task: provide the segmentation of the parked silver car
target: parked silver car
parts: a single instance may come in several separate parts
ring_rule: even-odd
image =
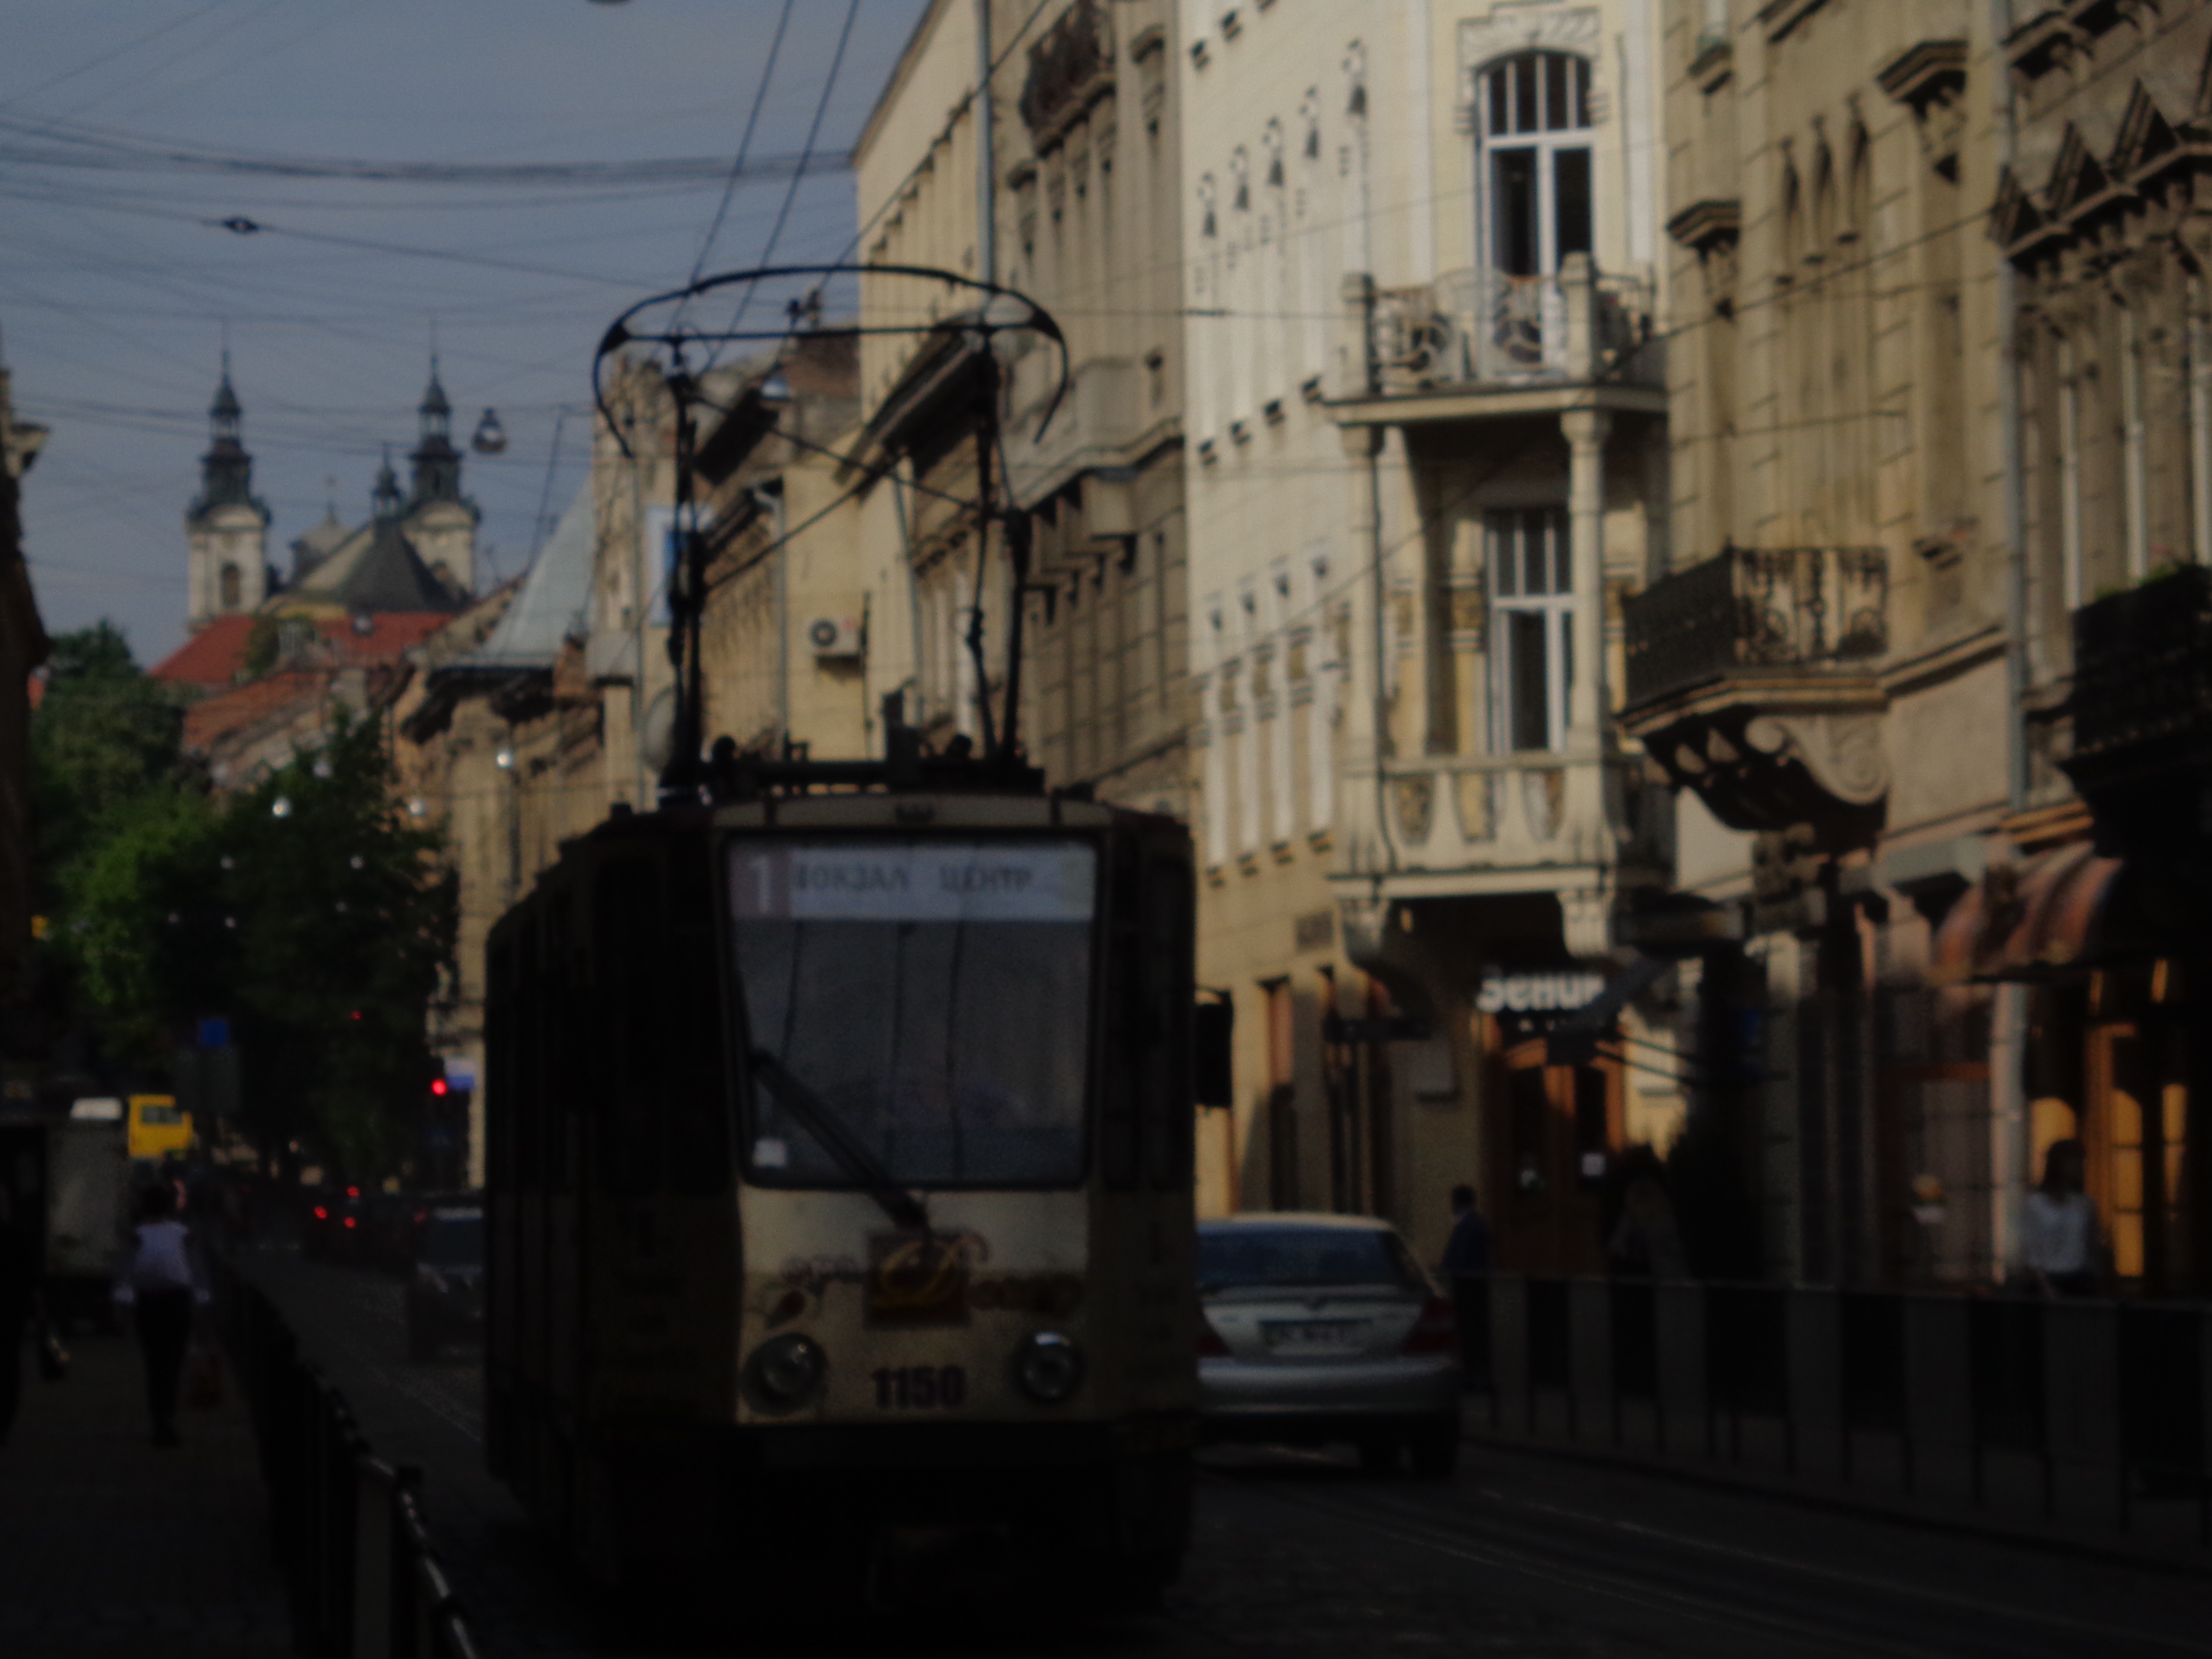
[[[1370,1468],[1393,1468],[1405,1449],[1417,1474],[1445,1478],[1455,1466],[1460,1434],[1461,1363],[1455,1313],[1397,1232],[1378,1219],[1327,1214],[1261,1213],[1205,1222],[1199,1228],[1199,1260],[1204,1323],[1200,1334],[1200,1431],[1207,1439],[1298,1443],[1351,1443]]]

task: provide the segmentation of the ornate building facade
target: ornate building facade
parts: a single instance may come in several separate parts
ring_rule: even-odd
[[[1953,961],[1960,908],[1992,866],[2012,871],[2041,850],[2045,828],[2022,816],[2003,342],[2004,295],[1981,216],[1998,183],[2007,62],[1985,5],[1864,0],[1674,3],[1666,7],[1674,568],[1627,605],[1625,724],[1676,793],[1677,890],[1626,923],[1623,937],[1674,952],[1704,1194],[1707,1270],[1828,1283],[1984,1281],[2002,1273],[2018,1237],[2022,999]]]
[[[1662,1060],[1632,1067],[1618,1050],[1555,1064],[1546,1030],[1617,981],[1610,923],[1630,894],[1666,879],[1665,814],[1615,731],[1620,596],[1668,567],[1666,344],[1654,336],[1666,276],[1658,245],[1657,18],[1644,0],[1583,3],[1184,7],[1176,64],[1185,112],[1184,222],[1198,831],[1205,860],[1200,977],[1237,998],[1239,1104],[1200,1139],[1214,1205],[1367,1210],[1397,1220],[1428,1254],[1441,1249],[1453,1185],[1478,1186],[1505,1267],[1585,1272],[1602,1262],[1607,1194],[1630,1146],[1668,1144],[1681,1109],[1658,1027],[1638,1003],[1623,1016]]]
[[[2212,908],[2204,804],[2212,793],[2212,736],[2205,692],[2212,655],[2212,221],[2205,203],[2207,143],[2212,143],[2212,7],[2112,8],[2078,3],[2016,9],[2016,27],[2002,45],[2015,94],[2013,153],[1992,193],[1991,234],[2014,285],[2023,675],[2027,685],[2027,807],[2041,841],[2014,875],[1973,895],[1956,929],[1958,957],[1977,975],[2017,986],[2027,1012],[2016,1161],[2032,1170],[2055,1139],[2080,1139],[2116,1278],[2127,1288],[2201,1296],[2211,1283],[2212,1043],[2203,1032]]]
[[[959,328],[865,340],[859,368],[862,429],[851,459],[874,480],[860,499],[871,710],[893,693],[928,742],[979,741],[1005,714],[1012,608],[1024,608],[1020,724],[1024,750],[1055,785],[1088,787],[1103,799],[1178,815],[1186,810],[1182,331],[1177,323],[1179,128],[1172,9],[1163,0],[1073,0],[1046,6],[934,0],[856,147],[862,255],[871,262],[937,265],[1027,293],[1059,319],[1066,356],[1040,337],[1002,332],[990,362]],[[1017,592],[1000,526],[977,536],[979,398],[994,398],[1003,440],[997,495],[1024,520],[1029,576]],[[862,287],[862,323],[918,320],[919,289],[875,280]],[[975,97],[979,50],[997,66],[985,100]],[[951,301],[947,311],[981,305],[972,293]]]

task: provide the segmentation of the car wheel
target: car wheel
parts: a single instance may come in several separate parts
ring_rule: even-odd
[[[1360,1440],[1356,1447],[1362,1468],[1370,1473],[1383,1474],[1396,1472],[1400,1462],[1400,1443],[1395,1438],[1370,1437]]]
[[[1180,1558],[1173,1553],[1115,1561],[1096,1570],[1091,1586],[1091,1601],[1097,1613],[1109,1618],[1154,1615],[1162,1610],[1165,1589],[1179,1576]]]
[[[1455,1418],[1448,1418],[1422,1426],[1409,1436],[1407,1441],[1413,1473],[1422,1479],[1443,1480],[1450,1478],[1455,1471],[1460,1449],[1460,1425]]]

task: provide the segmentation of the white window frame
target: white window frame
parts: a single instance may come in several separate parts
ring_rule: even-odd
[[[1495,753],[1559,752],[1565,749],[1573,680],[1573,624],[1577,597],[1571,589],[1571,520],[1564,505],[1493,510],[1486,515],[1484,534],[1490,593],[1492,747]],[[1534,750],[1516,744],[1513,638],[1516,617],[1541,617],[1545,651],[1546,742]],[[1540,576],[1546,591],[1528,592],[1527,536],[1533,526],[1547,539]]]
[[[1484,64],[1475,76],[1476,215],[1477,262],[1485,270],[1503,273],[1502,251],[1498,245],[1495,158],[1501,150],[1528,149],[1536,152],[1537,212],[1537,277],[1557,277],[1559,267],[1556,191],[1556,155],[1561,150],[1581,149],[1589,153],[1593,257],[1597,239],[1595,124],[1516,133],[1492,134],[1491,99],[1493,72],[1522,58],[1559,57],[1583,64],[1586,78],[1585,109],[1595,98],[1595,64],[1582,52],[1547,48],[1512,53]],[[1549,88],[1539,75],[1540,119]]]

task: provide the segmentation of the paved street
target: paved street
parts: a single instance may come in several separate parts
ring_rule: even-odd
[[[245,1408],[232,1388],[215,1407],[187,1410],[180,1425],[185,1443],[173,1450],[151,1447],[140,1352],[127,1333],[70,1334],[70,1375],[54,1384],[38,1381],[26,1356],[23,1410],[0,1456],[0,1654],[12,1659],[275,1659],[290,1650],[285,1595],[270,1553],[266,1504]]]
[[[1361,1474],[1348,1458],[1271,1450],[1210,1454],[1200,1492],[1195,1550],[1162,1617],[1058,1638],[1034,1630],[842,1629],[828,1647],[815,1631],[749,1651],[872,1654],[1293,1655],[1705,1656],[2131,1656],[2212,1654],[2207,1582],[1561,1461],[1471,1447],[1459,1478],[1446,1487]],[[423,1467],[428,1513],[486,1650],[494,1654],[696,1653],[725,1646],[712,1628],[674,1627],[583,1592],[481,1467],[481,1399],[471,1358],[414,1364],[404,1358],[398,1281],[270,1253],[249,1264],[343,1390],[383,1455]],[[706,1620],[745,1621],[750,1610],[728,1608]]]

